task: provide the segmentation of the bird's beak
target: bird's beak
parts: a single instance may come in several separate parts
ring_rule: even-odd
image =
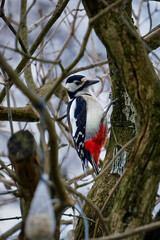
[[[91,85],[93,85],[99,82],[99,80],[86,80],[84,84],[85,86],[86,87],[87,87]]]

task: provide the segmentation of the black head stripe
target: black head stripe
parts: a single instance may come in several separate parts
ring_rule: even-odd
[[[71,100],[72,99],[76,96],[77,93],[83,90],[86,86],[85,82],[84,84],[75,91],[74,92],[68,91],[68,94]],[[89,95],[91,95],[90,93]]]
[[[72,75],[74,76],[70,76],[67,80],[66,83],[71,83],[75,80],[80,81],[81,84],[81,79],[85,77],[86,76],[80,75]]]

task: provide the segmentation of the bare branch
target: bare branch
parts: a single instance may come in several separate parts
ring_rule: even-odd
[[[160,221],[159,221],[152,223],[144,225],[145,226],[141,226],[136,228],[132,231],[128,231],[123,233],[118,233],[117,235],[117,233],[106,237],[94,238],[95,239],[90,238],[90,240],[116,240],[125,239],[131,236],[134,236],[138,234],[150,231],[156,229],[160,228]]]
[[[86,45],[87,45],[91,30],[92,29],[90,25],[89,25],[85,34],[84,39],[83,37],[83,42],[80,49],[78,54],[76,58],[73,61],[64,71],[54,84],[50,91],[46,93],[45,99],[47,102],[55,91],[56,89],[63,80],[65,76],[66,77],[68,75],[70,70],[77,64],[79,60],[83,57],[85,49],[86,49]],[[50,84],[50,82],[47,83]]]
[[[70,201],[66,193],[65,189],[64,184],[60,176],[60,174],[58,164],[58,153],[57,136],[56,134],[54,125],[46,108],[44,108],[42,100],[32,89],[28,89],[20,80],[17,75],[7,63],[2,54],[0,52],[0,64],[3,69],[7,73],[9,77],[12,77],[12,80],[21,91],[27,96],[38,111],[39,111],[40,115],[42,114],[42,111],[44,111],[45,118],[50,140],[50,148],[51,146],[50,153],[50,162],[51,172],[50,176],[51,178],[54,182],[56,191],[61,201],[62,206],[66,206]]]
[[[0,165],[1,165],[3,169],[5,169],[11,178],[16,182],[18,182],[18,180],[14,172],[7,167],[4,162],[0,159]]]
[[[15,226],[11,228],[6,232],[2,234],[1,233],[0,240],[5,240],[10,236],[20,229],[22,225],[22,222],[19,223],[15,225]]]
[[[12,120],[14,121],[35,122],[39,121],[39,117],[38,113],[34,110],[33,109],[30,105],[25,106],[27,107],[15,107],[11,108],[12,116]],[[7,120],[8,122],[8,108],[6,107],[1,106],[0,109],[0,120],[3,121]]]
[[[71,75],[78,72],[90,69],[103,65],[108,64],[108,61],[102,61],[100,62],[96,62],[98,63],[87,65],[89,66],[81,67],[77,68],[72,70],[71,72],[70,70],[70,75]]]
[[[116,1],[117,2],[111,4],[98,13],[97,15],[91,18],[90,17],[89,23],[92,25],[93,24],[102,17],[110,11],[114,9],[119,6],[121,6],[122,3],[126,1],[123,0],[120,0]]]
[[[104,221],[103,217],[100,210],[90,199],[86,197],[82,194],[74,189],[68,185],[66,184],[67,189],[74,194],[78,196],[82,199],[85,200],[88,205],[94,210],[99,218],[102,225],[103,229],[107,236],[108,233],[108,230],[105,222]]]
[[[19,35],[21,37],[28,51],[28,40],[27,23],[27,15],[29,11],[35,3],[37,1],[33,0],[33,1],[27,11],[27,1],[25,0],[21,0],[21,4],[20,19],[20,23],[18,27],[17,35],[16,36],[16,40],[18,39]],[[24,75],[26,83],[27,83],[28,87],[35,89],[37,88],[37,87],[33,79],[31,68],[30,64],[24,71]],[[16,42],[16,46],[17,45],[17,41]],[[17,47],[15,48],[18,49]],[[22,56],[23,58],[23,55]]]
[[[4,10],[4,5],[5,1],[2,1],[0,9],[0,16],[3,20],[13,33],[16,37],[17,35],[17,33],[13,26],[12,26],[10,22],[5,15]],[[27,52],[27,50],[21,38],[20,37],[19,35],[17,38],[17,39],[19,42],[24,52]]]
[[[56,21],[59,17],[62,12],[66,6],[69,0],[64,0],[66,1],[60,0],[59,0],[57,4],[56,8],[52,16],[47,23],[37,38],[34,42],[29,51],[29,52],[31,55],[35,52],[37,48],[52,26]],[[25,57],[21,61],[18,65],[15,72],[20,73],[25,66],[29,60],[29,59]],[[5,88],[3,88],[0,94],[0,103],[2,102],[5,96]],[[8,80],[11,81],[12,78]],[[11,85],[12,87],[12,84]]]
[[[156,48],[160,47],[160,24],[154,28],[148,33],[143,37],[143,40],[146,42],[150,49],[150,51],[153,50],[158,49]],[[149,52],[149,49],[148,50]]]

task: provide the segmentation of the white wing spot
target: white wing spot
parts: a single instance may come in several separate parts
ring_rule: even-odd
[[[74,138],[77,129],[76,122],[76,118],[75,120],[74,116],[76,105],[76,100],[74,100],[71,105],[70,109],[69,118],[70,116],[70,121],[72,128],[72,135]]]

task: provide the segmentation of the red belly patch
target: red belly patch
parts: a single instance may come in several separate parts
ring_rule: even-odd
[[[100,153],[103,146],[105,145],[107,136],[107,127],[102,124],[101,123],[101,127],[99,131],[96,136],[91,139],[86,141],[85,144],[85,149],[88,151],[90,151],[96,164],[98,164],[99,158]]]

